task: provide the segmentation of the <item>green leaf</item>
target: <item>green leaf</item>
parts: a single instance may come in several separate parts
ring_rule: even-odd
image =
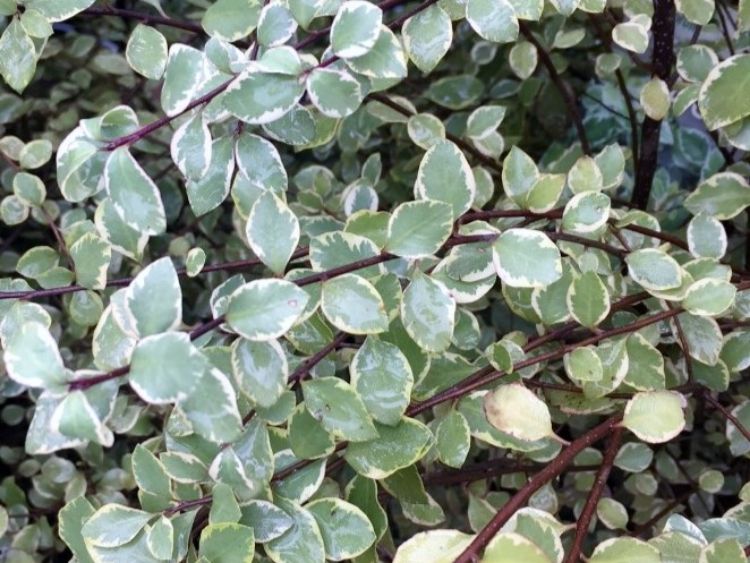
[[[231,84],[222,97],[224,106],[232,115],[249,124],[263,124],[272,122],[281,118],[295,106],[304,92],[304,85],[294,76],[264,72],[252,66],[245,71]]]
[[[133,474],[139,488],[151,494],[169,496],[171,493],[171,487],[170,480],[161,461],[149,450],[140,443],[135,448],[131,459]]]
[[[658,550],[654,547],[642,541],[635,538],[623,537],[615,537],[604,541],[597,545],[589,561],[592,563],[621,563],[627,561],[637,561],[640,563],[660,563],[662,560]]]
[[[277,341],[257,342],[240,338],[233,343],[231,354],[231,360],[234,377],[240,389],[255,403],[263,407],[271,407],[280,397],[286,387],[286,381],[289,373],[289,369],[285,353]]]
[[[261,137],[254,135],[245,132],[236,139],[235,152],[238,168],[252,184],[264,189],[277,192],[287,190],[287,174],[278,151],[272,143]]]
[[[655,347],[640,333],[634,333],[627,337],[628,369],[624,382],[640,391],[664,389],[665,383],[664,358],[659,350]]]
[[[567,305],[572,317],[580,324],[588,328],[594,328],[608,316],[610,311],[610,298],[606,287],[596,272],[588,271],[574,278],[569,288],[566,299]]]
[[[628,442],[620,448],[615,458],[614,465],[626,471],[634,473],[640,473],[650,466],[654,456],[652,450],[645,444],[638,442]]]
[[[683,411],[685,400],[683,396],[678,393],[670,391],[652,391],[638,393],[629,400],[626,406],[622,424],[642,440],[649,443],[661,443],[670,441],[682,431],[685,425],[685,417]]]
[[[127,317],[127,323],[128,327],[132,326],[136,336],[148,336],[176,329],[182,318],[182,295],[176,271],[170,258],[164,257],[150,264],[140,272],[125,290],[124,297],[126,308],[124,312]]]
[[[209,524],[202,532],[200,538],[200,555],[212,563],[253,563],[255,538],[252,528],[239,524],[226,522],[217,524]]]
[[[206,261],[206,255],[204,250],[199,247],[191,249],[186,256],[185,261],[186,274],[190,277],[194,277],[201,273]]]
[[[388,319],[383,301],[379,293],[372,284],[360,276],[353,274],[345,274],[323,283],[321,309],[328,320],[340,330],[353,334],[372,334],[384,332],[388,329]]]
[[[616,24],[612,31],[612,38],[614,42],[625,50],[634,52],[642,55],[647,49],[649,42],[648,32],[651,24],[650,17],[643,15],[639,15],[626,22]]]
[[[50,22],[57,22],[68,19],[92,5],[95,0],[57,0],[53,1],[47,0],[28,0],[24,3],[27,9],[33,9],[39,12]]]
[[[701,213],[711,216],[719,220],[728,220],[742,212],[750,203],[750,186],[745,178],[734,172],[720,172],[701,182],[698,186],[685,200],[684,205],[694,215]]]
[[[229,42],[233,42],[248,36],[256,27],[260,14],[262,3],[256,0],[215,0],[205,12],[201,23],[206,32],[213,37]]]
[[[679,287],[685,274],[676,261],[662,250],[653,248],[648,248],[634,251],[626,256],[625,260],[628,266],[628,272],[632,279],[647,290],[662,291]]]
[[[369,336],[353,358],[349,368],[351,385],[362,400],[367,410],[376,421],[388,425],[397,425],[401,418],[409,404],[414,380],[411,368],[405,356],[397,346]]]
[[[659,121],[663,119],[667,116],[670,105],[670,99],[669,88],[665,82],[658,78],[654,77],[645,84],[640,93],[640,102],[647,116],[655,121]]]
[[[551,284],[559,279],[562,275],[562,265],[560,253],[556,245],[543,232],[522,228],[512,228],[503,232],[493,244],[493,257],[496,271],[502,282],[512,287],[531,288],[542,288]]]
[[[82,533],[82,528],[86,521],[96,512],[90,503],[84,496],[80,496],[67,503],[58,513],[58,533],[75,557],[80,563],[94,563],[91,558],[85,545]]]
[[[738,372],[750,367],[750,350],[747,345],[750,345],[750,332],[744,330],[740,330],[730,333],[724,337],[723,347],[721,350],[721,359],[732,372]]]
[[[270,191],[265,191],[256,201],[251,210],[246,226],[246,235],[251,248],[256,255],[276,274],[282,274],[299,241],[300,235],[299,221],[296,216],[283,201]]]
[[[159,518],[147,532],[147,544],[150,552],[156,559],[163,560],[169,560],[172,556],[174,544],[174,528],[170,520],[164,516],[160,516]]]
[[[703,316],[717,316],[724,312],[732,305],[737,291],[734,285],[726,281],[713,278],[706,278],[693,283],[689,288],[684,300],[682,302],[683,308],[694,315]]]
[[[514,73],[522,80],[529,78],[534,72],[537,66],[538,60],[538,54],[535,46],[531,43],[527,41],[521,41],[514,44],[509,53],[509,63]]]
[[[750,75],[750,55],[740,54],[728,58],[712,68],[701,87],[698,100],[698,106],[705,125],[711,131],[731,124],[745,117],[750,115],[750,101],[745,97],[738,97],[740,92],[746,89]]]
[[[236,400],[236,394],[227,376],[218,369],[214,368],[206,371],[200,381],[198,386],[187,398],[180,400],[180,406],[193,428],[194,432],[212,442],[222,444],[233,442],[240,435],[242,428],[242,423]]]
[[[63,363],[57,344],[47,328],[38,322],[24,322],[4,343],[4,353],[3,358],[8,376],[19,384],[31,387],[41,387],[46,388],[64,384],[68,378]]]
[[[165,211],[159,191],[156,185],[135,160],[126,147],[121,147],[112,152],[106,162],[104,173],[104,187],[112,202],[115,212],[129,227],[149,235],[157,235],[163,233],[166,228],[166,222]]]
[[[519,26],[513,6],[506,0],[468,0],[466,4],[466,19],[477,34],[484,39],[498,43],[508,43],[516,40],[519,32]]]
[[[124,545],[134,538],[143,528],[151,517],[149,513],[117,504],[105,504],[93,514],[91,518],[87,520],[82,529],[82,533],[86,544],[102,547],[116,547]]]
[[[500,386],[493,392],[485,395],[484,407],[487,418],[491,425],[501,431],[521,440],[534,441],[553,436],[550,413],[546,404],[531,391],[521,384],[514,383]]]
[[[362,56],[369,52],[375,45],[380,35],[380,29],[382,22],[382,10],[372,3],[360,0],[351,0],[342,4],[335,17],[330,32],[331,47],[335,55],[344,59]]]
[[[313,70],[307,77],[307,90],[311,100],[315,106],[324,115],[335,118],[343,118],[355,112],[361,104],[364,97],[359,82],[348,73],[338,70],[321,68]]]
[[[400,545],[392,563],[420,563],[426,561],[433,563],[452,563],[464,550],[471,542],[474,537],[456,530],[442,529],[444,530],[433,530],[417,533]]]
[[[256,34],[259,44],[268,47],[278,46],[284,43],[293,35],[297,28],[297,23],[294,19],[292,14],[284,3],[278,2],[269,2],[264,5],[259,16]]]
[[[142,399],[149,403],[166,404],[187,398],[197,387],[208,367],[206,359],[191,343],[188,335],[184,333],[169,332],[146,337],[139,341],[133,353],[129,375],[130,384]]]
[[[453,223],[453,215],[452,208],[449,204],[438,201],[423,200],[403,203],[395,209],[388,223],[388,239],[385,250],[395,255],[410,258],[419,258],[432,255],[438,250],[451,234]]]
[[[422,348],[432,352],[441,352],[447,349],[450,345],[454,329],[456,303],[445,286],[425,275],[420,275],[412,281],[404,293],[401,304],[401,319],[408,335]]]
[[[250,340],[259,341],[271,340],[280,337],[292,327],[304,310],[309,297],[304,291],[293,284],[284,280],[262,279],[250,282],[242,286],[232,294],[226,314],[226,320],[230,327],[242,336]]]
[[[535,163],[524,151],[513,145],[503,162],[502,181],[504,189],[510,198],[512,198],[518,205],[525,202],[529,193],[532,189],[539,178],[539,172]]]
[[[309,381],[305,381],[302,385],[306,408],[314,418],[320,421],[324,428],[339,438],[357,442],[367,441],[377,437],[378,433],[363,402],[351,385],[340,379],[333,377],[324,377]]]
[[[334,437],[307,409],[303,401],[295,409],[294,413],[291,417],[288,425],[290,446],[294,455],[302,459],[316,459],[329,455],[333,452],[335,445]]]
[[[0,74],[9,86],[18,93],[22,93],[33,77],[36,69],[38,55],[33,41],[24,30],[18,18],[14,17],[3,32],[0,38]]]
[[[306,505],[305,509],[314,517],[319,527],[325,548],[326,558],[335,561],[341,561],[353,558],[363,553],[375,541],[376,537],[372,525],[365,514],[358,508],[352,504],[338,498],[327,498],[314,501]]]
[[[432,434],[426,426],[417,420],[409,418],[403,418],[397,426],[388,426],[375,424],[379,437],[369,441],[353,443],[348,446],[344,457],[349,465],[360,475],[373,479],[383,479],[402,469],[411,465],[423,457],[431,445],[432,441]]]
[[[570,378],[577,383],[584,382],[597,382],[602,380],[603,376],[603,366],[600,357],[592,347],[578,347],[563,357],[565,371]]]
[[[109,447],[113,444],[114,436],[110,429],[106,427],[87,396],[83,391],[73,391],[68,393],[55,410],[50,420],[50,427],[54,431],[73,438],[79,438]],[[104,388],[100,387],[96,390],[101,392]]]
[[[453,39],[453,32],[451,20],[447,13],[439,6],[433,5],[406,20],[402,28],[404,47],[409,58],[419,70],[426,74],[432,71],[439,63],[448,51]]]
[[[107,272],[111,258],[111,245],[93,232],[89,232],[77,240],[70,248],[70,254],[74,264],[77,284],[92,289],[102,289],[106,288]]]
[[[435,434],[437,455],[441,462],[451,467],[458,468],[462,467],[467,456],[471,445],[470,429],[464,416],[458,410],[451,410],[439,423]]]
[[[441,120],[431,114],[425,113],[421,113],[410,116],[407,125],[407,129],[410,139],[418,146],[426,150],[439,143],[445,139],[445,129]]]
[[[607,195],[597,192],[588,191],[579,193],[569,200],[564,209],[562,226],[565,231],[586,234],[593,233],[601,229],[609,220],[611,203],[610,199]]]
[[[747,559],[742,545],[738,539],[732,538],[723,538],[715,541],[704,547],[700,554],[699,563],[744,563]]]
[[[42,205],[46,197],[46,189],[43,182],[38,176],[24,172],[18,172],[13,179],[13,191],[16,197],[24,204],[31,207],[38,207]]]
[[[548,563],[551,561],[540,548],[522,535],[512,532],[501,532],[494,537],[489,543],[484,551],[484,555],[481,561],[484,563],[511,563],[523,561],[525,563]]]
[[[16,264],[16,271],[24,277],[33,278],[37,278],[46,272],[58,265],[60,257],[58,253],[50,247],[46,246],[35,246],[25,252],[20,258]]]
[[[689,222],[687,230],[687,240],[690,251],[693,256],[720,259],[726,252],[728,243],[726,231],[719,220],[703,213],[699,213]]]
[[[183,175],[192,180],[199,180],[207,173],[212,159],[212,140],[205,118],[205,112],[197,111],[176,130],[173,136],[170,147],[171,157]]]
[[[186,109],[192,100],[200,95],[200,90],[208,76],[208,62],[203,52],[184,44],[176,43],[169,48],[168,57],[161,94],[161,104],[164,111],[168,116],[178,115]]]
[[[168,47],[166,39],[159,31],[152,27],[142,24],[138,24],[129,37],[126,49],[125,55],[130,66],[139,74],[149,79],[158,80],[163,74],[166,68],[168,55]]]
[[[416,182],[414,188],[415,196],[421,199],[429,199],[445,202],[452,206],[454,219],[457,218],[471,207],[475,195],[476,187],[474,177],[466,158],[458,147],[450,141],[443,141],[431,147],[425,154],[420,163]]]

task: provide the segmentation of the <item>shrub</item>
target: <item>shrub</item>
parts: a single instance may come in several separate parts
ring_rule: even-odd
[[[326,560],[484,563],[743,562],[750,539],[750,404],[745,373],[750,364],[750,228],[745,210],[750,204],[749,1],[538,0],[265,0],[0,0],[5,26],[0,38],[2,195],[0,214],[1,417],[0,552],[4,561],[161,561],[317,563]]]

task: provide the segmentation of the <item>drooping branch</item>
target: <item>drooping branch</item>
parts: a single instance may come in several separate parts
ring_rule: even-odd
[[[572,442],[553,460],[549,464],[536,474],[515,494],[502,507],[476,536],[466,549],[455,559],[454,563],[471,563],[476,560],[480,554],[505,523],[514,515],[516,511],[523,507],[531,496],[544,485],[559,476],[581,451],[611,434],[622,418],[616,414]]]
[[[610,473],[614,464],[615,458],[621,443],[623,428],[617,425],[613,430],[600,467],[591,490],[576,525],[576,530],[573,542],[564,563],[579,563],[584,540],[588,532],[591,521],[595,512]]]
[[[519,25],[520,31],[527,41],[533,44],[537,51],[540,60],[563,99],[568,113],[574,125],[584,153],[591,154],[591,149],[584,125],[582,117],[575,98],[568,86],[559,74],[556,69],[553,62],[544,46],[539,42],[523,21],[519,21]]]
[[[654,75],[669,85],[673,82],[672,73],[675,58],[674,51],[675,7],[673,0],[654,0],[654,12],[652,30],[654,43],[653,48],[652,67]],[[642,125],[641,134],[640,152],[634,190],[631,199],[631,204],[635,207],[645,210],[648,206],[653,180],[657,165],[662,120],[655,120],[646,116]]]

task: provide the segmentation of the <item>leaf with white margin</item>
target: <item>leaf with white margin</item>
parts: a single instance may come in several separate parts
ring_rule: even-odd
[[[331,27],[330,40],[333,53],[337,56],[345,59],[365,55],[374,47],[380,35],[380,30],[382,23],[382,10],[377,6],[369,2],[360,0],[350,0],[342,4],[336,14]]]
[[[466,127],[466,135],[474,139],[482,139],[494,133],[500,125],[504,118],[507,110],[506,106],[498,105],[484,105],[474,110],[469,116]]]
[[[130,359],[137,340],[135,336],[125,332],[114,319],[111,304],[104,309],[92,336],[92,352],[95,366],[104,371],[114,370],[130,363]]]
[[[256,33],[257,39],[259,44],[267,48],[281,45],[291,38],[297,29],[297,23],[294,19],[292,14],[285,4],[279,1],[273,1],[264,4],[259,17]]]
[[[433,115],[426,113],[421,113],[410,116],[407,125],[407,131],[411,140],[422,149],[427,150],[445,139],[445,129],[441,120]]]
[[[737,457],[746,455],[750,450],[750,442],[742,433],[731,421],[727,420],[725,428],[725,435],[728,441],[732,455]],[[733,416],[742,424],[746,427],[750,424],[750,401],[744,400],[730,411]]]
[[[750,115],[750,98],[739,95],[750,86],[750,54],[739,54],[726,59],[712,69],[701,86],[698,103],[701,115],[707,128],[711,131],[731,124],[745,117]]]
[[[126,223],[115,210],[111,199],[105,197],[99,204],[95,212],[94,219],[96,230],[111,245],[112,249],[136,261],[141,262],[144,250],[149,238],[148,234],[133,228]]]
[[[566,174],[540,174],[530,189],[526,194],[525,200],[522,206],[535,213],[544,213],[554,208],[557,204],[566,184]],[[523,196],[519,198],[523,200]]]
[[[403,203],[396,208],[390,218],[388,225],[388,240],[385,247],[386,251],[405,258],[419,258],[434,255],[450,235],[453,227],[453,213],[451,205],[440,201],[423,200]]]
[[[698,563],[745,563],[747,559],[742,543],[740,543],[739,538],[729,537],[725,537],[716,540],[704,547],[701,551]]]
[[[554,437],[549,410],[545,402],[540,399],[522,384],[512,383],[499,386],[495,391],[487,394],[484,399],[484,408],[487,419],[493,427],[518,439],[529,441],[534,441],[549,437]]]
[[[402,32],[405,50],[410,59],[419,70],[426,74],[430,72],[438,65],[449,49],[453,38],[452,22],[447,13],[439,5],[433,5],[406,20],[402,28]]]
[[[455,219],[471,207],[476,191],[476,185],[472,171],[462,151],[453,143],[449,141],[443,141],[431,147],[425,154],[420,163],[414,188],[415,196],[420,199],[428,199],[442,201],[451,205]]]
[[[399,38],[387,27],[383,25],[380,29],[380,34],[374,46],[365,55],[346,59],[347,65],[355,72],[374,79],[399,79],[407,76],[407,60]]]
[[[726,253],[728,243],[726,231],[719,220],[704,213],[699,213],[691,219],[687,229],[687,238],[688,246],[692,255],[699,258],[703,257],[719,259]]]
[[[314,270],[320,272],[347,265],[361,260],[378,256],[380,251],[376,244],[366,237],[343,231],[331,231],[311,238],[309,246],[309,259]],[[377,275],[383,271],[379,264],[365,269],[358,270],[358,274],[365,276]]]
[[[313,19],[317,16],[319,11],[325,4],[325,0],[288,0],[289,8],[295,19],[303,29],[307,30]]]
[[[232,329],[242,336],[251,340],[262,341],[275,339],[286,333],[295,323],[304,310],[310,296],[304,291],[289,281],[270,279],[261,279],[252,281],[242,286],[232,294],[226,314],[226,321]]]
[[[106,162],[104,173],[104,187],[110,198],[115,211],[128,226],[136,230],[149,235],[157,235],[163,233],[166,228],[166,216],[160,193],[156,185],[131,155],[127,147],[120,147],[112,152]]]
[[[288,363],[283,348],[276,340],[270,340],[266,342],[255,342],[240,338],[233,343],[231,350],[231,360],[234,377],[240,389],[257,404],[265,408],[273,406],[286,388],[286,382],[289,372]]]
[[[271,142],[259,136],[243,132],[237,139],[235,146],[235,156],[238,168],[252,183],[264,189],[278,192],[287,190],[288,181],[287,174],[278,151]]]
[[[154,404],[168,404],[185,399],[195,391],[208,367],[208,362],[200,351],[191,343],[188,335],[180,332],[170,332],[146,337],[139,341],[133,353],[129,375],[129,383],[144,401]]]
[[[625,157],[622,149],[617,143],[608,145],[594,157],[595,162],[601,173],[602,177],[602,189],[606,190],[617,187],[622,183],[624,175]]]
[[[635,250],[625,258],[627,264],[630,277],[637,283],[648,290],[663,291],[679,287],[685,274],[676,260],[662,250],[654,248]]]
[[[172,558],[174,543],[174,528],[170,519],[162,514],[151,527],[147,529],[147,535],[146,539],[149,550],[155,557],[161,560],[167,560]]]
[[[152,514],[117,504],[106,504],[100,508],[87,520],[82,529],[82,534],[87,545],[92,545],[102,547],[118,547],[130,542],[143,528],[151,518]]]
[[[270,502],[262,500],[252,500],[240,506],[242,514],[240,523],[252,527],[255,534],[255,540],[260,543],[265,543],[280,536],[292,527],[293,523],[293,519],[282,510]]]
[[[456,303],[445,286],[441,283],[425,275],[420,275],[412,281],[405,291],[401,303],[401,317],[404,327],[411,338],[423,349],[433,352],[441,352],[446,350],[450,345],[454,329]]]
[[[173,135],[170,146],[171,156],[181,173],[189,179],[197,180],[205,175],[211,162],[212,150],[212,139],[205,118],[204,111],[197,111],[178,128]]]
[[[283,200],[279,198],[271,191],[265,191],[256,201],[252,208],[246,226],[245,231],[251,250],[276,274],[282,274],[299,241],[300,235],[299,221],[294,213]]]
[[[375,423],[375,427],[379,437],[369,441],[353,443],[348,446],[344,457],[349,465],[360,475],[373,479],[383,479],[406,467],[410,466],[423,457],[432,445],[433,437],[428,427],[415,419],[403,417],[397,426],[387,426]]]
[[[38,11],[45,19],[51,23],[59,22],[68,19],[92,5],[95,0],[28,0],[24,2],[26,10],[32,9]]]
[[[372,524],[362,510],[350,503],[338,498],[322,498],[309,503],[305,507],[314,517],[319,527],[325,548],[326,558],[333,561],[341,561],[354,558],[363,553],[372,545],[376,538]]]
[[[382,298],[373,285],[362,277],[355,274],[346,274],[332,279],[323,283],[322,290],[321,309],[328,320],[340,330],[353,334],[374,334],[388,331],[388,319]]]
[[[645,52],[648,47],[649,41],[648,33],[651,21],[647,16],[637,16],[627,22],[616,24],[612,31],[612,40],[619,46],[626,50],[641,54]]]
[[[564,369],[569,378],[576,382],[601,381],[603,374],[603,368],[601,360],[599,356],[592,347],[587,346],[585,347],[578,347],[563,356]]]
[[[622,424],[626,428],[632,432],[640,439],[648,443],[663,443],[672,440],[684,429],[686,422],[683,410],[687,404],[684,396],[677,392],[662,390],[636,393],[626,404]]]
[[[200,94],[201,88],[209,77],[208,60],[202,52],[192,47],[179,43],[175,43],[170,46],[161,94],[161,104],[164,111],[168,116],[175,116],[185,110],[193,99],[197,98]]]
[[[262,5],[258,0],[216,0],[206,9],[201,22],[202,27],[209,35],[231,43],[249,35],[257,25]]]
[[[203,215],[218,207],[230,193],[231,183],[234,171],[233,139],[229,136],[225,136],[213,140],[210,154],[211,160],[205,175],[196,180],[188,180],[186,189],[191,209],[196,216]]]
[[[435,434],[437,455],[441,462],[450,467],[459,468],[463,466],[471,446],[471,440],[470,429],[465,417],[458,410],[451,410],[439,423]]]
[[[734,172],[720,172],[701,182],[695,190],[689,194],[683,204],[692,214],[696,215],[702,212],[719,220],[725,220],[732,219],[750,205],[750,185],[744,177]]]
[[[242,430],[242,420],[238,409],[235,391],[227,376],[217,368],[209,368],[199,380],[199,384],[188,397],[179,401],[179,405],[190,422],[195,433],[212,442],[219,444],[230,443],[238,437]]]
[[[57,344],[47,327],[37,322],[27,322],[9,336],[4,344],[5,348],[3,359],[9,377],[19,384],[31,387],[53,387],[65,384],[68,379]]]
[[[569,200],[564,209],[562,225],[564,230],[584,234],[594,233],[606,224],[609,219],[611,208],[611,202],[609,197],[605,194],[598,192],[587,191],[587,192],[578,193]]]
[[[568,184],[571,190],[574,194],[578,194],[588,192],[600,192],[603,188],[603,176],[594,158],[587,156],[581,156],[574,164],[568,173]]]
[[[683,308],[694,315],[703,316],[717,316],[724,312],[732,305],[737,291],[735,286],[727,281],[713,278],[706,278],[697,281],[690,286],[684,300],[682,302]]]
[[[668,113],[670,105],[670,100],[669,89],[666,83],[661,79],[654,77],[645,84],[640,93],[640,102],[647,116],[653,120],[659,121],[665,118]]]
[[[657,390],[665,388],[664,358],[660,351],[654,346],[642,335],[636,332],[627,337],[628,371],[624,380],[627,384],[639,391]]]
[[[423,563],[427,561],[434,563],[452,563],[464,550],[471,543],[473,536],[456,530],[448,529],[423,531],[414,535],[405,542],[399,546],[392,563]]]
[[[69,437],[84,439],[108,447],[112,446],[114,439],[112,431],[104,425],[85,394],[80,389],[68,393],[52,414],[50,421],[50,427],[53,431]]]
[[[480,563],[514,563],[518,562],[529,563],[553,563],[540,548],[530,540],[518,533],[512,532],[501,532],[493,537],[487,546]]]
[[[369,336],[353,358],[349,368],[351,385],[360,397],[371,416],[378,422],[388,425],[395,425],[399,423],[410,401],[414,379],[411,367],[402,351],[395,345]]]
[[[682,350],[699,361],[710,366],[716,365],[719,360],[722,349],[722,332],[718,324],[713,318],[697,316],[688,313],[684,313],[678,316],[687,344],[688,350]],[[681,346],[680,338],[676,342]],[[672,330],[676,331],[676,327]]]
[[[150,264],[138,274],[126,289],[124,295],[125,311],[128,321],[133,327],[138,335],[142,337],[173,330],[179,326],[182,318],[182,295],[178,277],[170,257],[164,257]]]
[[[660,553],[656,548],[641,540],[635,538],[625,537],[615,537],[604,541],[597,545],[592,555],[589,559],[589,563],[622,563],[626,562],[651,563],[661,563],[662,559]]]
[[[304,93],[304,84],[295,76],[263,72],[256,67],[251,65],[228,87],[222,98],[224,106],[232,115],[249,124],[266,124],[280,119],[293,109]]]
[[[24,29],[18,17],[13,17],[9,24],[5,28],[0,39],[0,73],[8,85],[19,94],[26,88],[33,78],[36,70],[38,58],[34,42]]]
[[[534,72],[537,66],[538,60],[538,54],[535,46],[531,43],[527,41],[519,41],[512,46],[509,55],[509,64],[514,73],[522,80],[529,78]]]
[[[502,233],[493,244],[493,258],[496,271],[502,282],[511,287],[528,288],[542,288],[549,285],[562,277],[562,264],[560,252],[556,245],[543,232],[522,228],[512,228]]]
[[[499,43],[508,43],[516,40],[519,32],[519,26],[514,7],[506,0],[468,0],[466,4],[466,19],[477,34],[488,41]]]
[[[271,540],[265,544],[265,552],[270,559],[278,563],[297,561],[302,562],[319,562],[325,560],[325,549],[320,529],[312,514],[294,502],[279,496],[274,503],[287,514],[294,522],[290,529],[277,538]]]
[[[334,118],[343,118],[355,112],[361,105],[363,98],[360,83],[348,73],[340,70],[321,68],[310,71],[307,80],[307,91],[313,104],[323,115]]]
[[[54,412],[63,399],[56,394],[54,395],[45,390],[36,401],[33,416],[26,434],[24,450],[31,455],[45,455],[63,449],[75,448],[86,445],[86,440],[66,436],[53,430],[51,426],[51,419]]]
[[[509,152],[503,162],[502,179],[503,188],[506,193],[516,204],[520,205],[525,202],[527,196],[539,178],[539,172],[537,167],[533,160],[521,149],[514,145]]]
[[[213,563],[228,563],[232,562],[245,563],[252,563],[254,556],[255,540],[253,529],[240,524],[229,522],[211,523],[202,530],[200,537],[200,546],[199,553],[202,560],[209,561]]]
[[[368,441],[378,437],[378,433],[360,397],[350,384],[336,377],[322,377],[312,380],[303,382],[302,387],[306,408],[315,419],[320,421],[324,428],[337,437],[356,442]]]
[[[610,297],[607,288],[595,271],[587,271],[574,278],[568,290],[566,302],[572,317],[581,325],[588,328],[594,328],[608,316],[610,311]]]
[[[167,65],[168,53],[168,46],[165,37],[155,28],[142,24],[138,24],[129,37],[125,53],[126,58],[131,67],[139,74],[149,79],[158,80],[163,74]]]
[[[100,237],[94,232],[88,232],[77,240],[70,248],[70,254],[74,264],[77,284],[90,289],[102,289],[106,288],[107,272],[111,258],[111,247],[109,243]]]
[[[295,456],[290,449],[285,449],[276,453],[274,457],[274,466],[276,471],[282,471],[288,468],[297,468],[293,473],[274,483],[273,488],[274,497],[282,497],[299,503],[303,503],[310,499],[320,488],[325,476],[325,459],[317,459],[302,467],[295,467],[301,460]]]

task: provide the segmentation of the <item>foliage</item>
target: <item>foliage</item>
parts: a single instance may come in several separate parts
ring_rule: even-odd
[[[1,0],[0,200],[0,436],[0,559],[21,563],[72,558],[76,561],[317,562],[336,561],[576,563],[647,562],[744,562],[750,541],[750,404],[746,374],[750,364],[750,183],[750,53],[750,1],[706,0],[384,0],[122,0]]]

